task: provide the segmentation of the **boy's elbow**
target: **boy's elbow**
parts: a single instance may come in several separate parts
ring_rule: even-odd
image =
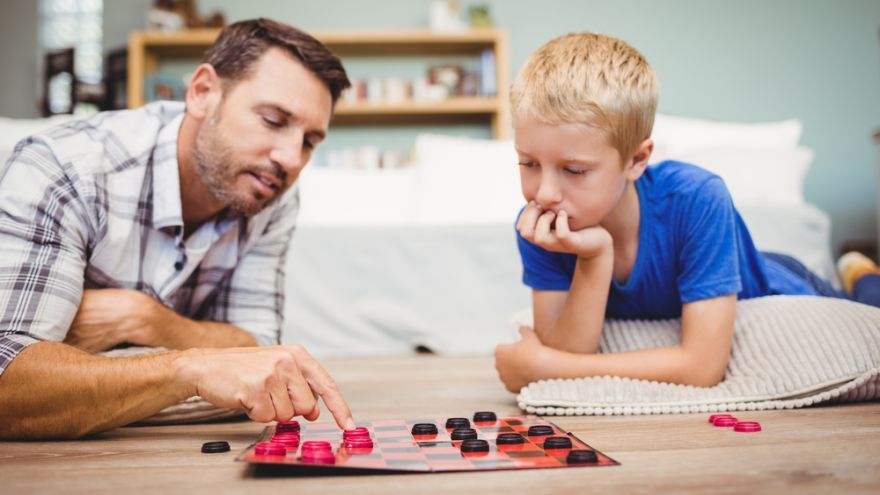
[[[680,383],[698,387],[712,387],[721,383],[725,377],[727,366],[727,361],[711,366],[706,366],[705,362],[700,363],[697,359],[686,365],[682,371]]]
[[[690,377],[685,384],[704,388],[716,386],[721,383],[725,376],[724,372],[718,373],[707,373],[697,373]]]

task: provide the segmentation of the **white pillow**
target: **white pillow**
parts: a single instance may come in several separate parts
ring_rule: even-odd
[[[492,140],[424,134],[418,136],[416,142],[416,155],[418,171],[418,185],[415,209],[416,222],[431,225],[513,223],[519,210],[525,203],[521,191],[515,148],[512,140]]]
[[[4,117],[0,117],[0,169],[4,164],[14,150],[16,144],[22,139],[52,127],[69,121],[77,117],[70,115],[58,115],[49,118],[29,119],[19,119]]]
[[[754,202],[765,202],[800,205],[806,203],[803,194],[805,178],[814,156],[813,151],[805,147],[785,148],[751,148],[718,146],[685,152],[675,156],[675,159],[697,165],[721,176],[728,188],[735,203]]]
[[[774,148],[792,149],[797,146],[802,133],[802,124],[798,119],[791,119],[777,122],[755,123],[721,122],[658,114],[655,120],[652,136],[655,146],[651,161],[655,163],[668,159],[681,159],[681,154],[699,149],[718,147]]]
[[[319,167],[312,164],[305,167],[297,181],[300,188],[300,213],[298,219],[298,225],[323,226],[355,226],[404,225],[413,223],[414,185],[417,171],[412,167],[384,170],[362,170]]]

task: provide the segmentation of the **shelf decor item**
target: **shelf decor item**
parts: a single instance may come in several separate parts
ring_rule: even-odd
[[[509,72],[507,38],[503,30],[486,28],[449,32],[438,32],[426,29],[367,31],[314,31],[310,33],[325,44],[345,62],[347,58],[365,57],[377,61],[417,57],[461,57],[473,59],[473,66],[454,68],[448,65],[435,71],[436,79],[449,90],[440,96],[427,77],[413,80],[408,84],[375,77],[353,81],[353,88],[338,102],[333,119],[333,126],[436,125],[480,124],[489,126],[493,137],[499,139],[509,136],[511,128],[509,110],[507,77]],[[178,67],[183,63],[195,66],[219,33],[219,29],[189,29],[171,33],[133,32],[130,37],[128,51],[128,107],[135,108],[171,89],[157,86],[150,76],[164,73],[164,64]]]

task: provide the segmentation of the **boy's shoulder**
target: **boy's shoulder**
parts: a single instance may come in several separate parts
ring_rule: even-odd
[[[715,174],[694,164],[672,160],[667,160],[647,167],[643,176],[644,180],[643,187],[653,192],[655,196],[660,197],[672,196],[679,197],[688,197],[694,194],[705,192],[707,184],[714,186],[713,189],[722,189],[726,194],[726,189],[721,178]]]

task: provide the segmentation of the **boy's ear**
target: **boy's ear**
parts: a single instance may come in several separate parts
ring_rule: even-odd
[[[625,171],[628,179],[633,181],[637,179],[643,174],[645,169],[647,166],[653,150],[654,145],[652,139],[648,138],[641,142],[634,152],[630,161]]]
[[[193,75],[187,88],[185,97],[186,109],[187,114],[193,117],[197,120],[203,120],[210,114],[212,110],[222,98],[222,82],[212,65],[203,63],[197,67]]]

